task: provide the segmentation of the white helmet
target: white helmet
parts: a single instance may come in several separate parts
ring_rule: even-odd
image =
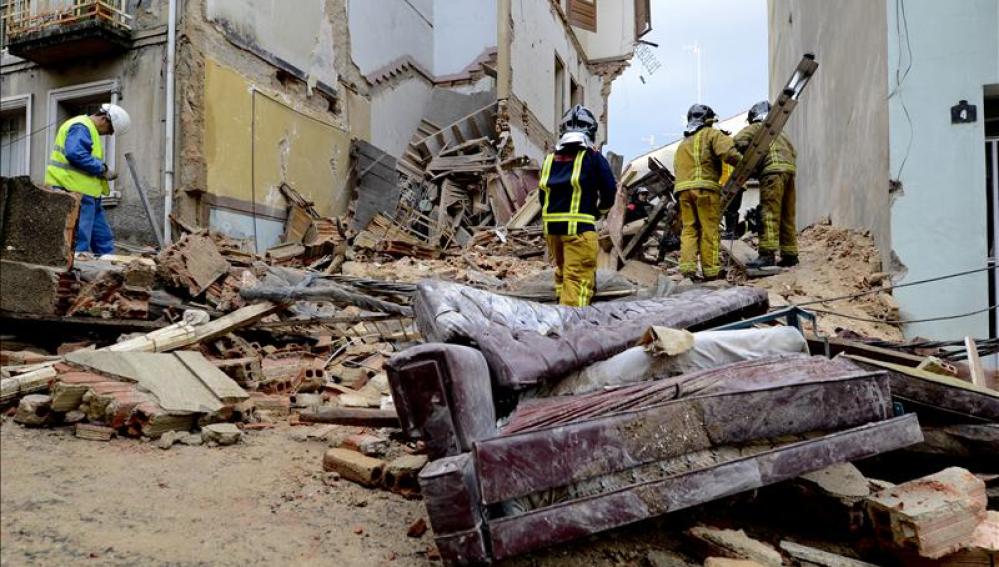
[[[100,111],[107,116],[111,123],[115,134],[124,134],[129,131],[131,124],[131,120],[129,114],[121,107],[114,104],[106,103],[101,105]]]

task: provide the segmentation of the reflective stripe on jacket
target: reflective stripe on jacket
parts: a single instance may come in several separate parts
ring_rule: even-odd
[[[103,161],[104,153],[100,135],[92,119],[88,116],[82,115],[70,119],[63,123],[58,130],[45,174],[45,184],[51,186],[58,186],[67,190],[79,192],[92,197],[99,197],[110,194],[110,190],[107,180],[93,175],[74,166],[70,163],[65,154],[65,146],[70,128],[77,124],[83,124],[88,130],[92,141],[91,154],[95,159]]]
[[[796,150],[787,137],[782,132],[774,140],[755,174],[757,177],[768,174],[789,172],[787,173],[796,173]],[[737,133],[734,140],[737,148],[741,151],[746,151],[752,140],[763,127],[763,122],[757,122],[747,126]]]
[[[674,157],[675,192],[693,188],[721,190],[719,180],[722,174],[722,164],[727,163],[735,166],[742,157],[730,137],[715,128],[703,127],[692,135],[685,138],[680,144]]]
[[[541,201],[543,226],[545,234],[574,235],[594,230],[596,219],[612,206],[616,189],[616,183],[605,158],[597,151],[584,148],[574,152],[570,150],[547,155],[543,163],[539,183],[539,197]]]

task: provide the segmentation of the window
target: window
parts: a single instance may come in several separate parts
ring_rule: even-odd
[[[558,126],[562,117],[566,110],[565,93],[565,84],[566,78],[565,67],[560,58],[556,54],[554,64],[554,100],[555,126],[554,131],[558,132]]]
[[[571,78],[570,79],[570,106],[585,105],[585,100],[584,91],[581,85]]]
[[[13,8],[12,3],[8,0],[0,0],[0,50],[6,49],[6,31],[8,14]]]
[[[29,175],[30,153],[30,94],[6,98],[0,101],[0,176]]]
[[[571,25],[588,31],[597,32],[597,9],[596,4],[597,0],[568,0],[568,18]]]

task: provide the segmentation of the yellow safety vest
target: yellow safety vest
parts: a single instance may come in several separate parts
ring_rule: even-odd
[[[100,135],[93,121],[89,116],[82,115],[70,119],[63,123],[58,130],[45,174],[45,184],[49,186],[57,186],[72,191],[79,192],[92,197],[97,197],[110,194],[109,184],[105,178],[95,176],[72,165],[65,156],[65,144],[70,128],[78,123],[87,126],[92,142],[91,156],[103,162],[104,153]]]
[[[544,202],[542,208],[542,216],[544,233],[547,234],[548,224],[556,222],[568,222],[568,235],[576,235],[578,222],[594,224],[596,220],[595,215],[579,212],[582,198],[582,190],[580,179],[583,162],[586,153],[585,149],[579,151],[574,159],[570,182],[573,190],[568,211],[550,211],[550,189],[548,185],[551,168],[555,157],[554,153],[548,154],[542,166],[541,176],[539,182],[539,188],[544,196]]]

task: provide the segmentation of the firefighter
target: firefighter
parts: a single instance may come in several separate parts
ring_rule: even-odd
[[[648,217],[652,206],[649,200],[650,196],[650,191],[644,187],[639,187],[632,195],[627,205],[624,218],[625,224]]]
[[[720,236],[719,232],[720,216],[721,185],[719,181],[722,174],[723,164],[736,165],[743,156],[735,147],[732,138],[711,126],[718,120],[711,107],[695,103],[688,111],[684,139],[677,149],[674,159],[675,182],[674,189],[679,200],[682,223],[681,240],[680,273],[687,277],[696,278],[699,254],[702,274],[705,280],[718,279],[721,269],[719,258]]]
[[[616,182],[608,162],[594,147],[598,124],[592,112],[582,105],[576,105],[563,115],[560,125],[560,137],[553,153],[547,155],[544,161],[539,182],[539,197],[541,202],[543,226],[550,260],[554,264],[556,293],[560,304],[578,307],[588,306],[594,294],[598,248],[597,219],[608,212],[615,198]]]
[[[795,209],[795,194],[796,150],[786,136],[781,132],[772,143],[756,174],[760,184],[760,191],[762,228],[759,243],[759,255],[757,259],[747,263],[747,267],[758,268],[773,266],[791,267],[798,264],[798,254]],[[744,152],[754,137],[763,126],[763,122],[770,110],[770,102],[763,101],[753,105],[748,114],[749,125],[738,133],[735,138],[736,147]],[[779,248],[780,262],[775,260]]]

